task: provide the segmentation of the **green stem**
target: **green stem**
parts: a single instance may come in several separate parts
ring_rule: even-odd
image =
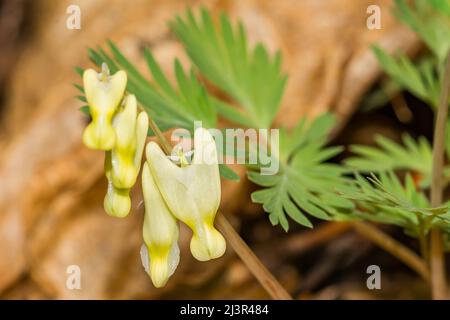
[[[420,248],[421,254],[423,258],[425,261],[429,261],[429,252],[428,243],[425,231],[425,221],[419,216],[417,216],[418,221],[419,225],[419,229],[418,231]]]
[[[446,124],[448,116],[448,105],[450,89],[450,52],[446,59],[442,86],[439,104],[436,120],[433,141],[433,163],[432,172],[431,195],[431,207],[437,207],[442,204],[443,192],[443,172],[444,166],[445,136]],[[430,264],[432,297],[434,299],[445,299],[447,294],[446,289],[446,283],[445,266],[442,235],[438,227],[434,227],[431,232]]]

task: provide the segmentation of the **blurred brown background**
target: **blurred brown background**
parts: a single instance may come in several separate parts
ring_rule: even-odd
[[[337,138],[343,141],[362,142],[373,122],[367,119],[357,126],[346,126],[357,109],[362,98],[378,80],[381,72],[369,48],[370,43],[377,42],[390,51],[404,50],[413,55],[421,46],[413,34],[394,21],[389,10],[392,1],[386,0],[248,0],[244,1],[108,0],[48,1],[2,0],[0,6],[0,298],[114,299],[199,298],[269,298],[229,248],[225,257],[215,261],[200,264],[187,254],[188,231],[182,230],[182,259],[178,270],[164,289],[155,290],[141,266],[139,254],[143,213],[139,205],[139,189],[135,193],[135,210],[127,219],[119,220],[106,216],[102,207],[106,183],[103,174],[103,154],[85,149],[81,143],[81,132],[87,121],[78,109],[82,105],[73,97],[77,94],[71,83],[81,82],[73,67],[78,66],[88,67],[87,48],[104,44],[107,39],[113,39],[123,52],[144,70],[141,50],[148,45],[169,75],[174,56],[188,62],[181,47],[167,27],[167,21],[188,6],[197,7],[202,4],[214,12],[225,11],[234,19],[242,19],[252,42],[263,41],[272,51],[281,48],[289,81],[277,122],[291,127],[302,114],[316,115],[329,109],[339,115],[344,131]],[[251,205],[249,194],[252,187],[243,177],[240,183],[224,182],[222,208],[263,261],[296,297],[341,299],[388,297],[411,297],[417,282],[419,295],[423,294],[422,283],[401,265],[341,224],[315,222],[316,227],[312,232],[296,226],[288,235],[271,225],[259,206]],[[365,286],[365,268],[372,263],[381,265],[383,270],[392,270],[393,279],[385,281],[383,293],[371,292]],[[367,30],[367,8],[372,3],[382,7],[382,30]],[[68,290],[65,285],[68,265],[80,265],[82,290]],[[81,30],[66,29],[67,8],[72,3],[81,7]],[[397,132],[382,120],[376,129],[395,136]],[[409,292],[396,292],[397,283],[409,283]]]

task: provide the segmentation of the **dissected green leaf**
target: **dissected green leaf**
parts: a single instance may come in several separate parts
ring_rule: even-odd
[[[429,186],[431,179],[432,157],[432,150],[428,141],[425,137],[421,137],[416,141],[410,135],[405,134],[402,139],[403,145],[397,143],[383,136],[376,136],[377,147],[358,145],[353,145],[350,149],[356,156],[346,159],[345,162],[348,166],[361,172],[379,172],[402,169],[413,171],[422,174],[421,186],[425,187]]]
[[[396,5],[394,11],[394,13],[398,19],[407,25],[419,35],[436,56],[440,62],[444,62],[450,47],[450,18],[448,14],[449,5],[448,0],[414,0],[410,6],[406,0],[395,0]]]
[[[358,208],[353,214],[354,216],[380,223],[396,225],[405,229],[406,233],[413,236],[417,236],[422,225],[427,233],[431,227],[436,225],[444,229],[450,227],[449,208],[447,204],[436,208],[430,208],[429,201],[423,191],[417,188],[411,175],[407,174],[403,185],[397,176],[391,171],[381,173],[377,176],[373,175],[367,179],[356,173],[354,189],[348,189],[342,193],[343,196],[356,202]]]
[[[406,55],[400,54],[396,59],[377,46],[373,46],[373,51],[377,58],[383,70],[403,88],[409,91],[419,98],[433,106],[437,106],[439,97],[440,87],[440,81],[436,74],[436,63],[431,59],[422,59],[420,64],[416,66]]]
[[[325,162],[342,152],[340,147],[326,147],[327,135],[334,124],[334,117],[328,113],[317,118],[311,122],[303,118],[289,134],[285,129],[280,129],[280,140],[279,144],[280,156],[280,171],[274,175],[264,175],[255,169],[248,172],[248,176],[251,181],[264,188],[252,193],[252,201],[263,205],[263,209],[269,214],[269,219],[273,225],[280,224],[286,232],[290,226],[287,217],[306,227],[313,227],[306,215],[325,220],[331,220],[334,214],[353,208],[353,203],[339,195],[337,191],[346,189],[345,168],[339,165]]]
[[[269,128],[277,112],[285,86],[286,78],[281,72],[281,53],[276,53],[274,57],[270,57],[263,45],[259,44],[252,49],[248,46],[244,28],[240,22],[237,26],[232,26],[227,16],[222,14],[220,18],[220,27],[217,27],[206,9],[201,9],[201,17],[197,18],[189,9],[184,16],[177,16],[169,25],[184,45],[190,58],[199,69],[203,75],[234,99],[240,107],[241,112],[239,116],[235,116],[230,106],[225,104],[217,110],[228,119],[239,124],[262,128]]]

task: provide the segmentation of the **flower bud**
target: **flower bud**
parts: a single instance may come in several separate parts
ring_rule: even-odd
[[[157,185],[167,205],[174,216],[188,225],[193,231],[190,247],[193,256],[200,261],[204,261],[220,257],[225,252],[226,246],[224,238],[214,227],[214,219],[220,203],[221,192],[220,187],[220,178],[217,159],[217,152],[214,140],[206,129],[198,128],[194,134],[194,154],[192,164],[179,167],[169,160],[157,144],[153,142],[148,143],[146,150],[147,162]]]
[[[115,142],[115,134],[112,125],[112,119],[125,91],[127,80],[127,74],[123,71],[119,71],[115,74],[111,76],[106,64],[102,64],[102,73],[98,73],[92,69],[86,70],[83,74],[83,81],[85,93],[92,121],[85,129],[83,133],[83,141],[86,146],[93,149],[104,150],[111,150]]]
[[[161,287],[165,285],[168,279],[174,272],[179,262],[179,252],[178,242],[179,230],[177,221],[172,215],[166,205],[158,189],[150,172],[148,165],[144,163],[142,175],[142,183],[145,207],[145,212],[143,230],[143,236],[145,244],[141,249],[141,257],[144,268],[149,275],[155,287]]]

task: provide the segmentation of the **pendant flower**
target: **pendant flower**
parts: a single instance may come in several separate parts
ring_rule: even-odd
[[[141,257],[144,268],[157,288],[164,286],[177,267],[180,259],[178,219],[182,221],[194,232],[190,244],[190,249],[194,257],[202,262],[222,256],[226,249],[225,239],[214,226],[214,221],[220,202],[221,194],[220,179],[215,141],[209,132],[201,127],[194,131],[194,149],[185,154],[181,148],[174,148],[172,156],[166,156],[156,143],[150,142],[146,149],[146,161],[143,166],[142,185],[145,208],[143,231],[144,243],[141,248]],[[107,65],[103,63],[101,72],[97,73],[90,68],[83,73],[84,90],[92,120],[83,132],[83,142],[88,148],[106,151],[104,168],[108,183],[107,192],[104,199],[104,209],[110,215],[116,217],[124,217],[129,214],[131,207],[130,191],[136,182],[141,166],[141,160],[148,132],[149,118],[145,112],[139,112],[135,95],[124,96],[127,82],[127,74],[123,71],[110,75]],[[192,161],[187,159],[192,156]]]
[[[225,238],[214,228],[214,221],[220,202],[221,195],[220,184],[220,178],[218,166],[216,145],[210,133],[205,128],[197,128],[194,133],[194,153],[192,163],[180,167],[169,160],[159,146],[151,141],[146,148],[147,163],[158,189],[171,213],[190,227],[194,233],[190,243],[191,252],[196,259],[204,261],[220,257],[224,254],[226,247]]]
[[[116,137],[115,144],[111,151],[106,151],[105,162],[105,173],[108,180],[108,189],[104,201],[105,211],[112,216],[121,217],[127,216],[131,207],[131,200],[129,194],[130,190],[136,182],[139,172],[148,129],[148,117],[146,113],[142,111],[136,118],[137,110],[137,103],[134,95],[130,95],[125,98],[123,109],[118,111],[113,120],[113,127]]]
[[[145,270],[149,275],[155,287],[161,287],[165,285],[168,279],[174,272],[179,262],[180,251],[177,243],[179,234],[179,230],[178,223],[175,218],[170,212],[156,185],[147,163],[143,165],[142,180],[143,191],[145,206],[145,212],[143,230],[143,236],[145,244],[141,248],[141,259]]]
[[[83,81],[85,93],[92,121],[86,128],[83,133],[83,141],[86,146],[92,149],[103,150],[111,150],[114,145],[116,136],[112,126],[112,119],[125,91],[127,80],[127,76],[125,72],[121,70],[111,76],[107,65],[103,63],[101,73],[97,73],[94,69],[87,69],[83,74]]]

